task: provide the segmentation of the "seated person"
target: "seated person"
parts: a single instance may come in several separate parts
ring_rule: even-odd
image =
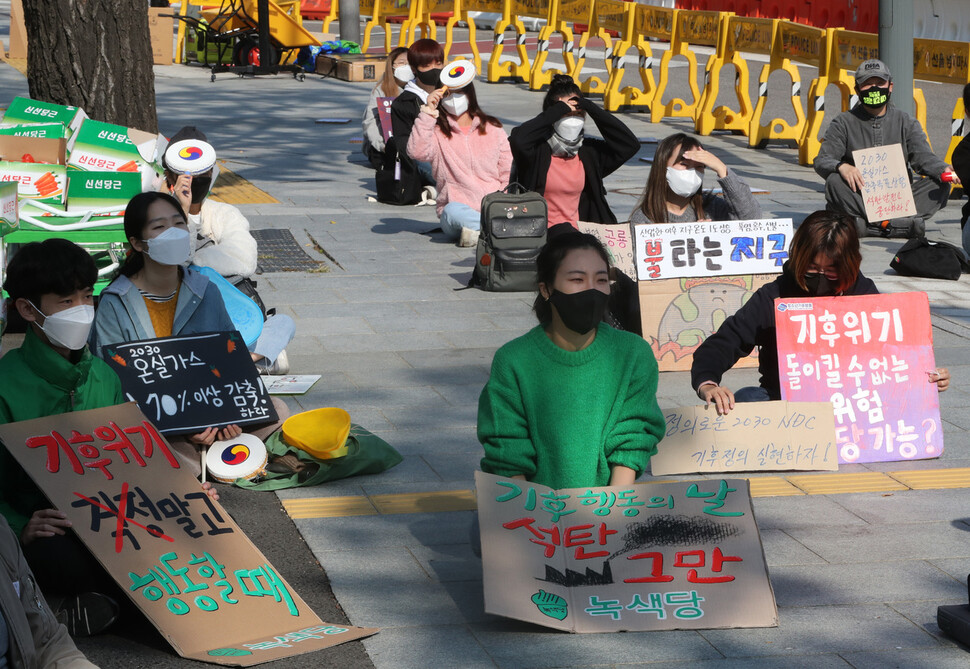
[[[190,240],[186,217],[177,199],[165,193],[147,192],[135,196],[127,205],[124,220],[124,230],[132,251],[118,271],[118,275],[102,292],[90,340],[92,351],[103,359],[107,345],[155,338],[235,330],[218,289],[204,276],[184,266],[190,254]],[[175,437],[168,438],[173,450],[180,456],[181,464],[197,476],[202,472],[196,447],[238,436],[242,431],[236,424],[220,428],[211,427],[186,439]],[[271,425],[247,431],[264,440],[278,428],[289,414],[285,404],[273,397],[279,421]]]
[[[797,229],[791,241],[788,261],[784,264],[782,274],[774,281],[759,288],[737,312],[724,321],[718,331],[703,342],[694,352],[691,373],[692,384],[698,395],[709,406],[714,403],[718,414],[727,414],[737,402],[781,400],[776,334],[774,300],[778,298],[792,298],[878,294],[875,284],[860,272],[861,255],[855,227],[850,217],[827,211],[817,211],[808,216]],[[756,345],[759,349],[760,386],[741,388],[735,393],[720,384],[722,375],[742,357],[749,355]],[[942,392],[949,384],[949,371],[940,367],[929,378]]]
[[[528,189],[542,194],[547,201],[549,227],[564,222],[575,225],[578,221],[613,224],[617,221],[608,204],[603,180],[636,154],[640,142],[621,120],[586,97],[570,76],[557,73],[553,78],[542,104],[542,113],[511,130],[510,141],[518,182]],[[587,116],[594,122],[603,139],[585,137],[584,126]]]
[[[378,98],[396,98],[413,78],[407,58],[408,48],[398,47],[391,50],[386,60],[384,74],[381,80],[373,89],[363,114],[362,123],[363,135],[362,151],[375,169],[380,169],[385,160],[385,141],[378,111]]]
[[[814,169],[825,181],[826,206],[830,211],[850,215],[853,219],[859,236],[921,237],[925,231],[925,221],[946,205],[951,186],[941,180],[941,174],[952,172],[951,168],[934,154],[918,121],[908,114],[894,107],[889,101],[893,90],[892,76],[887,66],[881,60],[871,59],[860,64],[855,73],[856,91],[860,101],[854,108],[835,116],[824,135],[820,150],[814,161]],[[901,143],[910,178],[917,215],[884,221],[868,221],[861,190],[864,184],[861,171],[854,164],[852,151]],[[925,177],[913,179],[914,172]]]
[[[170,192],[179,202],[187,215],[191,243],[189,263],[213,269],[254,300],[265,314],[266,310],[256,290],[257,243],[249,231],[249,222],[237,208],[229,204],[216,202],[207,197],[212,183],[216,154],[203,133],[192,126],[186,126],[173,136],[163,158],[166,181]],[[261,373],[270,374],[285,374],[290,370],[285,348],[295,335],[295,324],[289,316],[271,311],[264,321],[262,333],[253,348],[254,358]],[[179,147],[174,145],[185,140],[191,140],[205,150],[200,158],[194,160],[190,171],[187,166],[190,162],[178,159]]]
[[[74,669],[97,669],[76,647],[64,625],[57,620],[45,600],[26,561],[16,536],[4,518],[0,517],[0,572],[3,576],[0,580],[0,667],[10,667]]]
[[[411,133],[408,145],[409,156],[430,163],[438,191],[436,207],[442,229],[447,237],[463,247],[476,246],[480,232],[482,199],[488,194],[504,189],[509,183],[512,156],[508,138],[499,120],[486,114],[479,106],[473,82],[459,89],[443,88],[429,94]]]
[[[966,180],[970,180],[970,139],[970,135],[966,135],[954,150],[952,156],[953,168],[961,183]],[[970,233],[968,233],[967,221],[970,216],[970,200],[963,205],[961,216],[962,242],[964,250],[970,254]],[[965,114],[970,114],[970,82],[963,88],[963,97]],[[970,122],[965,118],[964,123]]]
[[[485,451],[480,467],[487,473],[516,478],[556,488],[628,486],[643,472],[665,431],[665,419],[657,403],[658,367],[651,349],[642,337],[615,329],[603,322],[611,289],[609,278],[609,254],[594,236],[574,231],[553,235],[537,259],[538,289],[534,309],[540,324],[526,334],[502,346],[494,356],[489,379],[479,398],[478,437]]]
[[[664,138],[658,145],[640,201],[630,217],[631,224],[652,223],[673,223],[706,221],[751,220],[762,218],[761,208],[746,182],[716,156],[705,149],[696,138],[682,132]],[[722,189],[723,197],[702,191],[705,168],[713,170]]]
[[[10,260],[4,285],[10,304],[28,324],[22,345],[0,358],[0,424],[28,420],[69,412],[101,408],[126,402],[117,376],[103,361],[92,355],[86,344],[94,318],[93,289],[98,270],[88,252],[66,240],[56,238],[24,245]],[[33,570],[47,594],[62,598],[58,609],[64,613],[71,633],[76,636],[101,632],[118,617],[117,599],[126,598],[74,533],[64,513],[55,509],[7,449],[0,445],[0,512],[20,539]]]

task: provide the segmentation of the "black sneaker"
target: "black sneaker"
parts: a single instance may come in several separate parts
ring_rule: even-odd
[[[105,594],[94,592],[89,592],[65,598],[57,604],[54,613],[56,620],[65,625],[72,637],[84,637],[100,634],[109,628],[118,618],[120,611],[118,603],[113,599]]]

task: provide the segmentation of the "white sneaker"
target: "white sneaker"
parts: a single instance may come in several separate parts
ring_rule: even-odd
[[[473,247],[477,245],[480,235],[480,231],[462,227],[458,243],[458,247]]]
[[[256,365],[260,375],[284,375],[288,373],[290,369],[288,361],[288,357],[284,349],[279,355],[271,364],[264,358],[257,362]]]

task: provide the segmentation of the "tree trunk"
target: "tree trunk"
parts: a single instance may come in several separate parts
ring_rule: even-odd
[[[143,0],[22,0],[28,40],[28,82],[31,97],[38,100],[81,107],[93,119],[157,133],[154,85],[153,61],[149,33],[147,3]]]

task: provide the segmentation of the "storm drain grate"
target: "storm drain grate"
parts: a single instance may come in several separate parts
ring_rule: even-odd
[[[295,239],[290,231],[285,229],[262,229],[251,231],[258,244],[258,271],[262,273],[271,272],[310,271],[325,271],[325,264],[310,257]]]

